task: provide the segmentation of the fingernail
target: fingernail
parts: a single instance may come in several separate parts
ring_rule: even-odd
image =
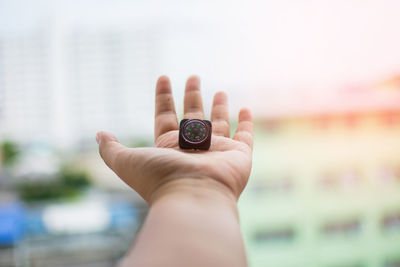
[[[96,141],[99,145],[100,143],[100,138],[101,140],[100,135],[98,132],[96,135]]]

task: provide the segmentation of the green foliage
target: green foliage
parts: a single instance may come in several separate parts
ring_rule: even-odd
[[[60,174],[60,178],[61,180],[66,186],[74,188],[84,188],[90,185],[90,181],[89,176],[88,174],[82,171],[75,171],[68,169],[62,169],[61,173]]]
[[[66,187],[60,180],[55,180],[28,181],[23,182],[18,185],[18,191],[21,199],[25,201],[51,200],[56,199],[74,196],[80,192],[73,188]]]
[[[1,156],[2,164],[5,166],[9,166],[16,162],[20,153],[18,146],[15,142],[8,140],[4,140],[1,144]]]
[[[80,171],[76,171],[68,169],[62,169],[59,174],[55,177],[51,179],[39,180],[35,180],[25,181],[19,184],[17,188],[20,196],[24,201],[29,201],[52,200],[60,199],[73,198],[79,196],[85,188],[87,188],[90,184],[90,180],[88,174],[84,172]]]

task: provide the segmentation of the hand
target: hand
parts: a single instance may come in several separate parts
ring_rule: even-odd
[[[227,100],[227,96],[223,91],[215,94],[211,113],[212,129],[213,128],[211,146],[208,151],[180,150],[178,143],[178,122],[173,100],[170,82],[167,76],[163,76],[158,79],[156,87],[155,114],[155,128],[154,133],[155,147],[135,148],[128,148],[120,144],[115,136],[106,132],[99,132],[96,137],[100,150],[100,154],[105,162],[121,179],[137,192],[151,205],[157,200],[168,194],[183,193],[196,194],[196,191],[203,190],[217,191],[230,198],[237,200],[246,185],[251,170],[253,134],[253,124],[251,114],[248,109],[242,109],[239,113],[239,123],[232,140],[230,136],[230,131]],[[187,80],[184,101],[184,117],[190,119],[204,119],[204,113],[202,103],[199,77],[193,76]]]

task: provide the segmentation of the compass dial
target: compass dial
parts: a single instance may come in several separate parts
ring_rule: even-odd
[[[183,130],[183,136],[186,141],[192,143],[200,143],[204,141],[207,138],[208,134],[208,129],[206,125],[203,121],[195,119],[191,120],[190,120],[184,125]]]

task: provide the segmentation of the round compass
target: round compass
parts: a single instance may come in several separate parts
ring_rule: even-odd
[[[207,120],[193,119],[183,119],[180,124],[179,133],[179,147],[182,149],[191,149],[208,150],[211,144],[212,127],[212,123]]]
[[[195,119],[191,119],[193,120],[189,120],[184,124],[183,129],[183,136],[186,141],[192,143],[200,143],[204,141],[207,137],[208,135],[208,127],[203,121]]]

